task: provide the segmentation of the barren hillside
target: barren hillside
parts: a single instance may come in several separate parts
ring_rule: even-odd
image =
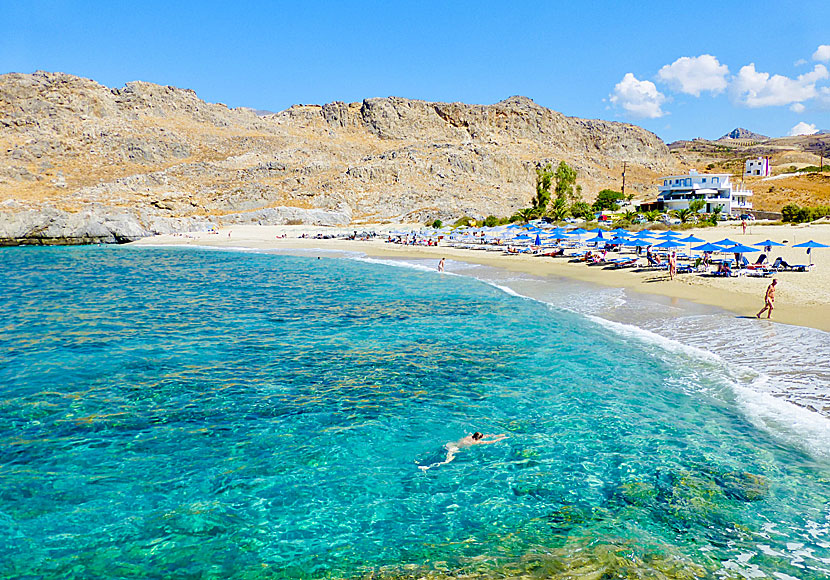
[[[111,212],[137,216],[139,223],[194,225],[193,217],[230,222],[297,222],[342,223],[376,220],[415,220],[509,214],[529,203],[534,189],[535,167],[564,160],[576,167],[587,200],[606,187],[619,188],[623,161],[628,162],[626,190],[640,198],[652,198],[657,177],[677,167],[665,144],[652,133],[633,125],[568,117],[545,108],[524,97],[513,97],[492,105],[427,102],[393,97],[367,99],[359,103],[294,106],[279,113],[259,117],[252,110],[202,102],[193,91],[136,81],[116,90],[66,73],[41,73],[0,75],[0,209],[4,212]]]

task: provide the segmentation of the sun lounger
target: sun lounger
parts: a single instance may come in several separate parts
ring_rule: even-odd
[[[634,272],[640,272],[663,271],[668,271],[668,263],[667,263],[653,264],[648,264],[644,266],[637,268]]]
[[[781,257],[777,257],[770,269],[777,271],[807,272],[813,267],[813,264],[803,264],[791,265],[784,261]]]
[[[741,263],[742,268],[752,270],[761,269],[765,269],[764,264],[766,260],[766,256],[762,254],[758,261],[754,263],[750,263],[745,256],[742,256]]]
[[[636,257],[634,258],[621,258],[607,261],[609,262],[605,269],[615,269],[632,268],[637,266],[638,258]]]

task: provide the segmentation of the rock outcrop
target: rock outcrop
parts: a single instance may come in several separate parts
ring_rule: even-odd
[[[393,97],[367,99],[361,102],[295,106],[278,113],[264,115],[247,108],[234,109],[200,100],[193,91],[136,81],[116,90],[66,73],[0,74],[0,235],[4,240],[121,241],[161,231],[206,227],[210,223],[308,223],[337,225],[356,222],[510,215],[533,198],[536,167],[564,160],[576,168],[587,199],[605,187],[618,187],[623,161],[628,163],[626,191],[651,195],[654,179],[676,167],[666,145],[652,133],[628,124],[572,118],[545,108],[524,97],[513,97],[492,105],[429,102]]]
[[[144,212],[100,206],[77,212],[70,212],[51,207],[44,207],[37,210],[7,211],[0,213],[0,246],[19,245],[71,245],[95,243],[123,243],[154,235],[207,230],[214,226],[207,220],[192,217],[170,218],[148,215]]]
[[[721,140],[749,140],[764,141],[769,139],[769,137],[759,134],[753,132],[744,128],[737,128],[718,139]]]

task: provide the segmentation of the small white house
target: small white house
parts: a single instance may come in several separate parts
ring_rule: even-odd
[[[769,158],[765,158],[759,157],[759,158],[747,160],[745,164],[744,176],[763,177],[768,177],[770,174],[770,169]]]
[[[752,203],[747,199],[753,195],[750,190],[734,189],[730,174],[700,174],[692,169],[688,175],[679,175],[664,177],[663,185],[659,187],[658,201],[666,211],[671,210],[680,210],[688,208],[691,201],[702,198],[706,204],[702,211],[709,213],[717,206],[722,206],[723,214],[738,214],[752,208]]]

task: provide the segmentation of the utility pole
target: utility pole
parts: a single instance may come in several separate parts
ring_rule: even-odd
[[[625,197],[625,178],[626,174],[627,162],[624,161],[624,165],[622,173],[622,186],[621,193],[624,199]]]

